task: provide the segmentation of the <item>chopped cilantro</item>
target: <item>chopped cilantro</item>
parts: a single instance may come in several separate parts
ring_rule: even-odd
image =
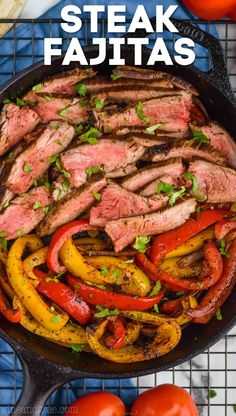
[[[64,192],[67,192],[68,188],[69,190],[70,185],[69,181],[65,180],[62,184],[62,189],[63,187]]]
[[[33,206],[33,209],[36,210],[42,207],[40,202],[38,201],[36,201]]]
[[[59,116],[65,117],[68,113],[68,109],[67,108],[63,108],[63,109],[57,111],[56,114],[61,115]]]
[[[42,209],[42,210],[44,214],[47,214],[49,212],[50,208],[50,206],[47,206]]]
[[[147,128],[146,129],[147,132],[149,133],[153,133],[162,126],[167,124],[167,122],[160,122],[156,124]]]
[[[222,319],[221,309],[219,308],[216,312],[216,314],[215,315],[217,320],[222,320],[223,318]]]
[[[102,173],[103,171],[103,169],[101,167],[97,166],[95,167],[91,167],[86,169],[86,173],[89,179],[93,174],[99,173]]]
[[[222,256],[224,256],[228,258],[230,258],[230,254],[229,253],[225,251],[226,245],[226,243],[224,239],[221,239],[220,241],[220,245],[219,252],[220,252]]]
[[[204,143],[209,143],[209,140],[207,136],[203,134],[204,133],[200,130],[193,130],[193,137],[194,139]]]
[[[48,189],[50,189],[51,185],[49,181],[48,180],[47,178],[44,183],[44,186]]]
[[[97,139],[100,134],[101,134],[99,130],[93,127],[90,127],[88,131],[87,131],[82,135],[78,138],[80,138],[80,141],[89,143],[90,144],[95,144],[97,143]]]
[[[105,276],[109,273],[108,269],[104,266],[100,269],[100,274]]]
[[[9,152],[7,156],[7,162],[11,162],[13,160],[14,154],[13,152]]]
[[[58,169],[58,170],[62,170],[62,167],[59,155],[55,155],[50,157],[49,156],[48,160],[50,164],[51,164],[55,163]]]
[[[5,253],[7,250],[7,241],[5,237],[7,236],[7,233],[3,231],[4,232],[0,232],[0,237],[1,251]]]
[[[174,189],[173,187],[174,186],[170,184],[165,182],[160,181],[158,184],[157,189],[157,194],[159,195],[161,193],[165,193],[168,197]]]
[[[63,146],[62,142],[58,139],[54,142],[57,144],[61,146]]]
[[[207,198],[203,195],[199,194],[194,196],[197,198],[196,199],[200,202],[205,200]]]
[[[48,102],[50,102],[52,100],[52,96],[50,95],[44,95],[45,100]],[[57,126],[52,127],[56,130],[60,127],[58,126]]]
[[[110,310],[107,308],[103,308],[98,305],[97,304],[96,308],[99,312],[94,315],[94,317],[99,318],[105,317],[108,316],[117,315],[121,312],[118,309]]]
[[[80,95],[84,97],[87,95],[87,88],[85,84],[79,83],[81,84],[77,84],[76,87],[76,92]]]
[[[34,92],[41,90],[43,85],[41,84],[43,83],[40,83],[36,85],[32,88],[32,91],[36,91]]]
[[[95,99],[95,108],[99,110],[101,110],[102,109],[104,105],[102,101],[100,99],[96,98]]]
[[[199,207],[197,207],[195,211],[197,215],[199,215],[201,211],[201,208]]]
[[[199,183],[195,175],[194,175],[190,172],[184,172],[182,176],[186,179],[190,179],[192,182],[192,187],[191,192],[194,193],[198,190],[199,186]]]
[[[135,244],[133,246],[136,250],[142,253],[145,253],[146,249],[147,251],[147,246],[150,241],[150,237],[142,236],[137,236],[135,242]]]
[[[82,344],[71,344],[70,347],[73,351],[74,352],[82,352],[84,348],[84,345]]]
[[[100,201],[101,199],[101,194],[97,193],[99,192],[93,191],[92,194],[96,200],[96,201]]]
[[[216,391],[214,390],[209,390],[209,397],[211,398],[215,398],[217,395]]]
[[[133,317],[136,319],[141,319],[142,318],[142,314],[139,312],[135,313],[134,312]]]
[[[21,237],[24,233],[23,227],[22,227],[18,229],[17,232],[17,236]]]
[[[52,276],[54,277],[49,277],[45,278],[45,280],[47,283],[50,282],[58,283],[59,281],[58,276]]]
[[[236,404],[234,404],[233,407],[234,412],[236,413]]]
[[[185,292],[183,291],[178,291],[174,294],[176,294],[176,296],[181,296],[185,295]]]
[[[157,304],[156,303],[153,307],[154,311],[157,313],[159,313],[159,308]]]
[[[27,102],[24,101],[19,98],[16,98],[16,105],[20,107],[23,107],[27,105]]]
[[[140,120],[146,123],[149,123],[150,121],[150,119],[143,114],[143,108],[144,106],[142,102],[140,102],[136,105],[135,109],[136,113]]]
[[[173,206],[178,199],[182,197],[186,194],[186,188],[183,186],[181,186],[180,190],[173,192],[173,193],[169,199],[169,205],[172,206]]]
[[[8,104],[13,102],[9,99],[7,98],[2,101],[3,104]]]
[[[50,308],[50,312],[53,313],[55,312],[55,309],[52,305]]]
[[[56,316],[52,317],[50,321],[54,324],[58,324],[60,322],[62,315],[61,314],[57,314],[59,315],[54,315]]]
[[[38,185],[38,183],[37,179],[34,179],[33,182],[34,187],[37,187]]]
[[[79,125],[74,127],[76,132],[79,133],[81,133],[83,131],[84,127],[83,125]]]
[[[114,81],[119,79],[122,78],[122,75],[111,74],[111,79]]]
[[[29,173],[33,171],[32,170],[28,162],[26,162],[23,168],[23,169],[25,173]]]
[[[10,204],[11,199],[7,199],[4,204],[3,207],[3,208],[7,208]]]
[[[152,290],[149,295],[149,297],[157,295],[160,291],[161,289],[161,282],[158,280]]]
[[[122,272],[120,268],[116,267],[112,275],[111,274],[111,278],[119,278],[121,276]]]

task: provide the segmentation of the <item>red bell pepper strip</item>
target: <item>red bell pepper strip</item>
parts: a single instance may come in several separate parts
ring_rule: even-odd
[[[49,276],[40,270],[34,269],[34,273],[38,279],[39,282],[36,288],[37,291],[60,306],[74,318],[78,322],[83,325],[87,324],[92,318],[92,313],[90,308],[88,304],[82,299],[77,295],[75,291],[61,282],[46,281],[45,279]]]
[[[22,311],[20,310],[16,310],[12,309],[7,299],[2,291],[1,287],[0,290],[0,312],[9,322],[16,323],[20,323],[22,315]]]
[[[205,296],[202,301],[196,309],[187,311],[187,314],[192,318],[193,318],[195,323],[207,323],[214,316],[216,312],[224,303],[231,293],[236,283],[236,240],[234,240],[231,245],[228,251],[230,257],[223,260],[223,270],[221,278],[215,285],[211,287]]]
[[[224,238],[229,232],[235,229],[236,229],[236,221],[230,220],[220,220],[222,221],[218,221],[215,225],[215,235],[216,239],[220,240]]]
[[[159,264],[160,260],[169,252],[175,249],[179,246],[205,229],[217,221],[221,220],[221,219],[230,214],[233,215],[227,211],[223,210],[208,210],[200,212],[196,219],[192,218],[188,220],[182,225],[170,231],[163,233],[156,237],[152,245],[150,252],[150,257],[154,264]]]
[[[120,317],[110,317],[113,318],[109,320],[106,328],[111,332],[112,332],[112,335],[110,335],[105,338],[105,342],[106,346],[114,350],[114,349],[118,349],[124,346],[126,333],[126,330],[122,320]]]
[[[61,272],[66,272],[66,268],[59,263],[59,252],[62,246],[68,238],[77,233],[80,232],[92,230],[96,230],[98,229],[90,225],[88,220],[86,219],[84,220],[79,220],[73,221],[60,227],[54,234],[51,240],[49,247],[47,258],[47,266],[53,273],[57,274]]]
[[[177,312],[181,312],[182,307],[181,302],[185,296],[183,296],[176,299],[167,301],[162,304],[160,308],[161,313],[168,314],[176,313]]]
[[[149,309],[160,302],[164,295],[164,292],[159,292],[157,295],[149,297],[137,298],[130,296],[121,294],[106,290],[101,289],[88,285],[82,281],[67,273],[67,284],[71,287],[87,302],[91,304],[96,305],[107,308],[112,309],[116,308],[120,310],[126,310],[130,311],[135,310],[140,311],[144,311]]]

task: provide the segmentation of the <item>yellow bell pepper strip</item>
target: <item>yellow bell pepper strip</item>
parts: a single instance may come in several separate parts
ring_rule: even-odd
[[[140,335],[141,327],[142,329],[142,324],[139,322],[138,322],[131,321],[126,324],[126,332],[125,341],[125,345],[131,345],[137,341]]]
[[[214,232],[214,228],[210,227],[197,235],[191,238],[181,245],[175,249],[169,252],[165,257],[165,259],[169,259],[172,258],[186,255],[194,252],[198,250],[203,247],[205,241],[209,240],[213,240],[215,237]]]
[[[38,280],[33,270],[36,267],[40,265],[45,264],[47,256],[48,251],[48,247],[43,247],[33,253],[29,256],[23,261],[23,265],[25,272],[33,285],[37,287],[38,281]]]
[[[232,203],[232,204],[230,208],[231,211],[236,212],[236,202]]]
[[[132,264],[127,264],[125,260],[119,259],[115,257],[105,256],[99,256],[95,257],[85,257],[86,261],[96,267],[100,267],[103,272],[104,283],[117,284],[122,284],[122,291],[131,294],[139,296],[145,296],[149,293],[151,288],[149,279],[136,265]],[[105,269],[107,269],[107,273],[104,275]]]
[[[50,242],[47,259],[47,263],[48,267],[53,273],[57,274],[61,272],[65,272],[66,270],[59,262],[59,252],[66,240],[71,237],[75,234],[79,232],[88,231],[97,231],[97,228],[90,225],[88,220],[76,220],[64,225],[57,230],[54,234]]]
[[[0,262],[0,288],[1,286],[4,292],[8,297],[8,298],[13,299],[15,295],[15,294],[11,286],[7,275],[4,267]]]
[[[5,266],[7,262],[8,252],[8,251],[3,248],[2,244],[0,244],[0,260]]]
[[[187,267],[179,267],[178,262],[180,259],[180,257],[175,257],[177,258],[172,258],[164,260],[163,261],[160,265],[159,268],[163,271],[165,271],[171,275],[181,278],[197,276],[200,274],[202,266],[199,264]]]
[[[71,323],[67,323],[62,329],[58,330],[51,330],[47,329],[42,326],[31,316],[29,312],[26,311],[23,304],[18,297],[15,297],[13,303],[14,308],[18,307],[22,312],[22,317],[20,323],[23,327],[29,331],[49,340],[55,342],[66,344],[87,344],[87,340],[85,331],[81,326],[75,325]]]
[[[113,350],[105,347],[101,342],[101,339],[105,332],[108,320],[104,320],[92,325],[88,326],[86,330],[87,338],[89,345],[94,352],[101,357],[110,361],[118,363],[125,363],[138,362],[157,358],[167,353],[176,347],[181,337],[181,329],[179,325],[174,322],[169,323],[165,322],[165,323],[156,328],[156,334],[154,340],[141,346],[126,346],[117,350]]]
[[[79,238],[74,240],[74,242],[76,246],[80,251],[80,248],[82,252],[87,251],[85,252],[94,251],[101,251],[107,249],[107,245],[105,241],[98,238],[84,237],[83,238]]]
[[[73,238],[68,238],[60,250],[59,256],[66,269],[73,275],[91,283],[98,284],[102,284],[106,283],[111,284],[121,285],[124,292],[140,296],[144,296],[148,294],[150,290],[150,282],[148,278],[139,268],[132,264],[128,264],[121,260],[114,257],[105,256],[89,257],[83,257],[81,253],[77,249],[72,239]],[[97,270],[98,266],[101,270]]]
[[[27,247],[32,251],[38,251],[43,245],[42,241],[35,235],[26,235],[16,240],[11,247],[8,257],[7,264],[7,272],[11,286],[16,294],[20,299],[24,306],[31,314],[38,323],[49,330],[59,330],[63,328],[70,317],[61,310],[59,314],[56,310],[52,312],[49,306],[45,303],[29,280],[24,270],[22,259],[24,252]]]

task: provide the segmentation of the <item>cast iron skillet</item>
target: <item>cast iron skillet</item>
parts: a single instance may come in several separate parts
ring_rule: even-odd
[[[184,332],[180,343],[175,349],[166,355],[155,360],[145,362],[126,364],[116,364],[86,353],[73,353],[64,348],[48,342],[40,337],[31,334],[19,326],[13,325],[7,322],[0,316],[0,336],[11,345],[19,357],[23,368],[25,382],[22,394],[12,414],[20,416],[29,413],[33,416],[39,416],[43,406],[51,393],[57,388],[70,380],[84,377],[101,378],[129,378],[165,370],[191,359],[207,349],[225,335],[236,323],[236,291],[234,291],[222,308],[223,321],[212,320],[208,325],[190,325]],[[186,67],[175,64],[169,67],[160,64],[156,65],[156,69],[164,70],[178,76],[192,83],[200,93],[201,99],[212,118],[218,121],[236,137],[236,102],[229,81],[221,47],[218,41],[210,35],[199,29],[184,22],[173,20],[181,35],[189,37],[209,50],[212,62],[212,68],[209,72],[204,73],[193,67]],[[9,97],[20,96],[33,86],[45,78],[61,71],[61,59],[56,59],[49,68],[40,63],[36,64],[13,79],[3,87],[0,93],[0,100]],[[129,47],[124,47],[122,52],[128,66],[133,64],[133,53]],[[101,72],[111,72],[107,61],[113,54],[108,46],[106,62],[95,69]],[[97,47],[86,47],[85,52],[88,57],[96,57],[98,53]],[[143,56],[144,68],[151,51],[144,49]],[[146,35],[141,29],[134,36],[142,37]]]

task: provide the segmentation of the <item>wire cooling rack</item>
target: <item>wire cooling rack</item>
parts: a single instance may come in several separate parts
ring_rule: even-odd
[[[200,416],[236,416],[236,328],[209,350],[190,361],[171,370],[143,377],[127,380],[92,380],[86,379],[69,383],[53,394],[44,409],[44,415],[57,414],[63,414],[69,400],[85,393],[102,389],[116,393],[130,406],[135,396],[149,388],[162,383],[174,383],[185,388],[191,393],[197,404]],[[43,19],[32,20],[26,19],[24,20],[0,20],[0,23],[13,23],[13,29],[0,42],[0,59],[5,59],[11,58],[11,67],[3,63],[0,67],[0,85],[13,76],[23,68],[43,59],[43,55],[37,52],[44,39],[35,36],[36,25],[45,25],[49,37],[54,35],[54,29],[58,30],[59,20]],[[0,342],[0,416],[6,416],[10,414],[13,406],[20,394],[22,387],[22,370],[16,355],[6,343]],[[230,78],[234,90],[236,93],[236,24],[229,21],[216,22],[224,52]],[[18,52],[18,42],[22,41],[17,35],[17,28],[19,24],[30,25],[30,37],[29,31],[25,31],[26,34],[24,40],[30,44],[31,53]],[[82,39],[85,44],[91,44],[91,39],[89,35],[88,21],[86,21]],[[210,32],[211,26],[208,22],[198,21],[204,30]],[[105,36],[106,21],[100,21],[100,35]],[[65,51],[69,39],[65,39],[63,47]],[[206,59],[206,55],[197,56],[198,59]],[[9,47],[4,49],[4,42],[8,42]],[[174,39],[167,38],[169,42]],[[189,21],[193,24],[197,21]]]

